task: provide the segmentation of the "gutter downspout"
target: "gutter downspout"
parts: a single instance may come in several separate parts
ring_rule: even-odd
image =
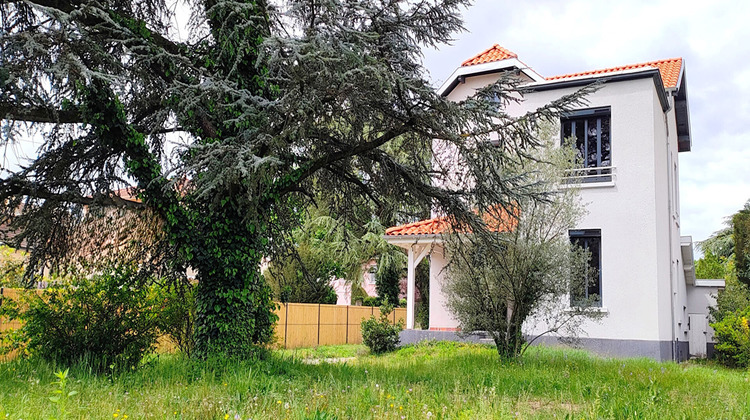
[[[670,291],[671,347],[671,355],[672,361],[676,361],[676,345],[674,293],[674,276],[673,269],[674,263],[672,229],[672,222],[671,218],[673,205],[670,194],[668,197],[668,213],[667,213],[670,263],[669,271]],[[671,159],[668,120],[668,114],[672,107],[673,97],[671,93],[668,96],[668,104],[667,109],[663,111],[666,137],[667,169],[667,181],[670,182],[671,176]],[[668,187],[668,191],[677,186],[673,185]]]

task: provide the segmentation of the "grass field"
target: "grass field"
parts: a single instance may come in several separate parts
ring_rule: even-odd
[[[750,417],[750,374],[745,371],[733,371],[706,364],[659,363],[641,359],[602,359],[577,351],[535,347],[522,360],[512,363],[501,363],[492,347],[449,343],[404,347],[395,353],[378,357],[370,356],[362,346],[338,346],[311,350],[277,351],[268,360],[212,366],[188,361],[176,356],[160,356],[139,370],[114,376],[95,376],[79,365],[71,367],[65,393],[58,404],[49,399],[57,388],[54,372],[62,368],[31,361],[17,361],[0,364],[0,419],[92,418],[105,419],[353,419],[374,418],[383,419],[586,418],[737,419]],[[342,364],[308,364],[309,359],[353,358]]]

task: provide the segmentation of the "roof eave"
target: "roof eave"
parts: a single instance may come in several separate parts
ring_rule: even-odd
[[[566,79],[546,80],[542,82],[527,83],[524,87],[532,91],[541,91],[585,86],[598,81],[604,83],[617,82],[652,77],[663,112],[669,111],[669,103],[659,70],[655,68],[644,68],[646,69],[630,70],[626,72],[589,75]]]
[[[442,234],[418,234],[416,235],[382,235],[383,239],[388,243],[402,248],[407,249],[413,245],[420,243],[442,243]]]
[[[510,58],[504,60],[467,66],[458,67],[441,86],[437,91],[439,95],[446,96],[452,92],[455,87],[459,84],[461,78],[476,76],[487,74],[498,73],[512,69],[518,69],[531,79],[538,82],[546,80],[542,76],[516,58]]]

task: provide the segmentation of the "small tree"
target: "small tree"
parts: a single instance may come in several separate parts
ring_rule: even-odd
[[[735,259],[735,267],[738,280],[744,284],[750,286],[750,202],[744,208],[732,216]]]
[[[381,354],[395,350],[400,341],[399,333],[404,329],[403,320],[393,323],[388,319],[393,309],[390,305],[384,305],[380,307],[380,318],[376,319],[373,315],[369,319],[361,321],[361,326],[363,342],[374,354]]]
[[[704,256],[696,261],[695,266],[696,278],[701,279],[724,279],[727,273],[727,258],[715,255],[710,249],[706,249]]]
[[[422,330],[429,329],[429,310],[430,272],[429,260],[425,257],[416,268],[415,279],[415,283],[416,289],[419,293],[420,301],[416,311],[415,318]]]
[[[398,254],[390,253],[383,253],[378,260],[378,266],[376,274],[376,291],[378,296],[383,304],[397,307],[399,303],[400,281],[403,276],[404,267],[403,260],[403,254],[399,252]]]
[[[569,297],[582,288],[598,274],[589,268],[587,253],[572,246],[568,236],[568,229],[574,226],[584,213],[576,189],[561,178],[563,170],[574,160],[567,149],[555,148],[549,143],[549,150],[540,153],[538,160],[529,160],[507,168],[511,172],[522,171],[533,174],[539,180],[535,187],[548,194],[546,200],[519,199],[513,208],[488,209],[484,218],[488,226],[487,231],[446,235],[445,241],[449,258],[447,282],[444,286],[448,308],[457,319],[462,332],[485,331],[494,339],[499,354],[503,359],[521,355],[533,340],[525,342],[523,327],[530,324],[540,327],[547,333],[565,332],[565,336],[575,336],[585,315],[594,316],[591,306],[597,304],[597,295],[584,300],[576,299],[574,309]]]

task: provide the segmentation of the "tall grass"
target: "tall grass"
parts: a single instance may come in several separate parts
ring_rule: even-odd
[[[501,363],[492,347],[451,343],[432,344],[404,347],[393,354],[378,357],[363,355],[361,345],[293,352],[275,352],[268,360],[228,363],[197,363],[175,356],[155,357],[141,369],[112,376],[97,376],[84,366],[71,366],[67,389],[78,391],[67,402],[68,418],[246,419],[290,419],[432,418],[436,419],[533,418],[723,418],[727,419],[750,418],[750,377],[746,371],[734,371],[708,365],[663,363],[642,359],[601,359],[583,352],[540,347],[532,348],[523,359],[513,363]],[[34,361],[16,361],[0,364],[0,418],[40,419],[56,416],[59,409],[47,399],[56,389],[54,372],[67,368]],[[304,358],[356,357],[342,364],[307,364]]]

